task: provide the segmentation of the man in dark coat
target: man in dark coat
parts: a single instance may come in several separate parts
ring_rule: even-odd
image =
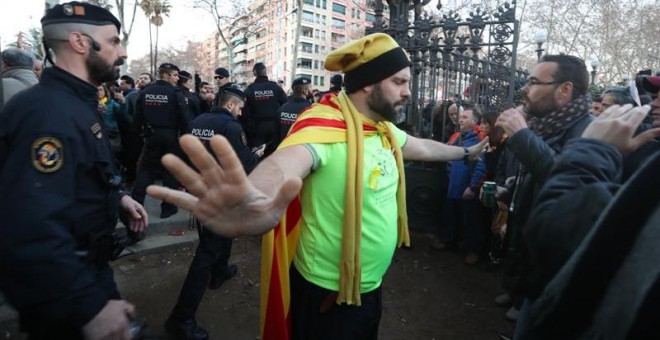
[[[621,107],[615,106],[604,112],[583,132],[582,137],[568,143],[557,160],[548,180],[541,191],[529,223],[538,227],[540,237],[554,242],[538,243],[537,258],[549,281],[541,295],[532,306],[531,321],[533,327],[529,339],[601,339],[603,335],[612,339],[655,339],[660,337],[660,329],[656,322],[660,307],[660,267],[656,266],[660,252],[657,242],[660,237],[660,177],[656,171],[660,166],[660,150],[656,151],[625,183],[621,183],[624,156],[660,136],[660,128],[651,129],[634,136],[635,130],[644,118],[648,108],[635,108],[628,105]]]
[[[196,311],[204,295],[207,285],[211,289],[217,289],[226,280],[234,276],[237,272],[237,265],[229,265],[228,260],[231,253],[233,238],[217,235],[198,223],[199,243],[177,302],[165,325],[167,331],[181,339],[208,339],[208,332],[197,324],[195,317]],[[247,174],[256,166],[263,151],[263,147],[252,153],[249,149],[241,126],[237,120],[245,101],[245,97],[242,91],[230,87],[220,94],[220,106],[213,109],[211,113],[204,113],[192,121],[191,126],[192,135],[199,138],[210,148],[208,141],[216,134],[223,135],[229,142],[238,156]]]
[[[253,72],[256,77],[254,82],[248,86],[245,92],[247,99],[243,114],[244,116],[245,128],[249,143],[251,147],[256,147],[263,144],[267,144],[265,155],[268,156],[275,150],[275,143],[279,137],[279,117],[277,113],[278,108],[287,101],[287,96],[283,89],[276,83],[268,79],[266,66],[262,63],[256,63],[253,68]]]
[[[120,190],[121,179],[98,111],[97,87],[104,82],[116,80],[126,55],[120,41],[120,23],[108,10],[85,3],[73,2],[54,6],[42,18],[43,40],[55,56],[55,65],[44,70],[39,84],[15,96],[9,101],[0,115],[0,217],[0,287],[13,307],[18,310],[22,330],[32,339],[130,339],[129,316],[135,308],[120,297],[109,262],[115,252],[113,232],[120,212],[131,219],[127,226],[138,232],[146,226],[148,217],[143,207]]]
[[[529,272],[520,273],[525,283],[524,294],[527,300],[523,305],[516,329],[516,337],[524,338],[528,324],[529,305],[538,295],[547,282],[540,273],[542,269],[537,262],[538,242],[561,242],[561,240],[538,239],[538,227],[527,222],[540,186],[545,182],[558,154],[569,140],[579,137],[593,118],[590,114],[591,102],[587,93],[589,82],[589,75],[583,60],[576,57],[565,55],[545,55],[532,70],[526,85],[522,89],[524,99],[523,106],[524,112],[532,117],[528,126],[522,114],[516,109],[505,110],[498,118],[495,126],[501,126],[509,137],[508,146],[522,165],[518,174],[510,208],[511,214],[509,229],[512,233],[513,258],[526,263],[515,268],[529,268]]]

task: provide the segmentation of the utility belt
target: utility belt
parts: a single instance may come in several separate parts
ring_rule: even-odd
[[[99,269],[105,267],[110,262],[118,259],[120,255],[127,245],[128,241],[125,237],[121,237],[115,234],[105,235],[100,237],[94,242],[93,242],[88,249],[76,250],[75,253],[82,258],[89,264],[94,266]]]

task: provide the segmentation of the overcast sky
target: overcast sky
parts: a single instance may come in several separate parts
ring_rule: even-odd
[[[192,8],[191,0],[169,0],[173,7],[170,16],[164,18],[164,23],[160,30],[159,49],[169,46],[184,47],[187,40],[202,41],[215,31],[215,25],[211,15],[202,10]],[[0,46],[4,47],[9,43],[16,41],[16,35],[21,31],[27,31],[32,27],[40,27],[40,20],[44,12],[44,0],[25,0],[13,1],[9,6],[10,0],[0,0]],[[129,42],[128,51],[128,57],[129,61],[140,57],[149,53],[149,34],[147,20],[138,5],[135,21]],[[133,0],[128,0],[126,6],[132,8]],[[126,14],[130,17],[130,13]]]

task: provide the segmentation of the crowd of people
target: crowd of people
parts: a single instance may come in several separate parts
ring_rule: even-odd
[[[658,338],[660,333],[653,323],[659,309],[660,281],[653,258],[660,220],[657,167],[660,160],[660,74],[642,70],[633,85],[612,87],[593,99],[589,92],[589,75],[582,59],[566,55],[544,55],[528,76],[518,107],[499,112],[482,112],[482,108],[463,101],[447,101],[426,113],[435,117],[429,128],[435,140],[415,137],[393,124],[410,96],[410,57],[389,35],[378,32],[350,42],[328,54],[324,66],[334,74],[329,91],[312,90],[309,78],[295,78],[289,91],[270,79],[264,63],[253,64],[254,82],[243,89],[231,82],[231,72],[218,66],[210,82],[171,63],[160,64],[156,75],[142,73],[135,79],[118,73],[127,56],[119,40],[120,23],[109,11],[88,3],[72,2],[50,8],[42,19],[48,66],[24,50],[12,48],[2,52],[3,71],[0,122],[0,219],[4,222],[0,244],[0,288],[20,315],[21,329],[34,338],[129,339],[136,336],[131,320],[135,307],[121,298],[109,264],[126,244],[143,241],[149,218],[143,206],[146,194],[162,200],[160,218],[169,218],[182,208],[193,212],[200,240],[175,307],[164,324],[167,332],[179,339],[208,339],[208,332],[196,323],[195,313],[207,288],[216,289],[238,272],[229,261],[234,236],[263,234],[260,332],[263,339],[377,339],[382,306],[381,283],[397,246],[410,246],[405,197],[404,161],[447,162],[447,198],[434,249],[459,252],[467,265],[503,269],[503,294],[494,298],[496,304],[510,308],[505,315],[516,327],[499,335],[504,339],[595,339],[604,333],[615,339]],[[114,234],[118,218],[128,227],[126,237]],[[613,313],[620,316],[620,322],[610,322]]]

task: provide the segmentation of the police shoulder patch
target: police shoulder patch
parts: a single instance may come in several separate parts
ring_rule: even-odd
[[[33,165],[38,172],[49,173],[58,171],[61,167],[63,163],[63,147],[61,141],[54,137],[42,137],[34,141],[32,145],[31,152],[32,153],[31,157]]]
[[[247,140],[246,136],[244,132],[241,133],[241,138],[243,145],[247,145]]]

